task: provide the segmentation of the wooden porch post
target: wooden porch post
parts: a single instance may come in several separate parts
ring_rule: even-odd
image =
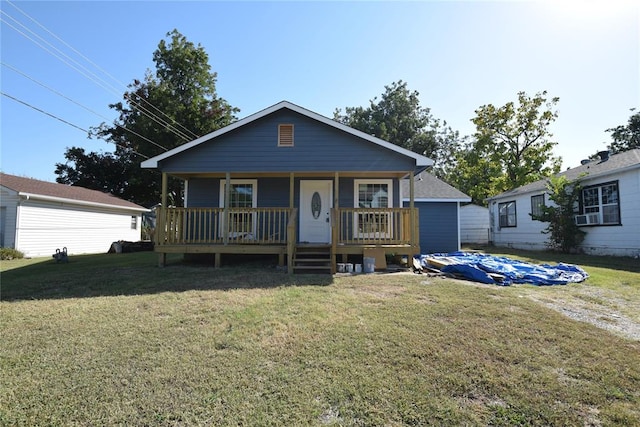
[[[411,244],[412,248],[416,246],[416,238],[415,231],[416,233],[415,224],[415,218],[414,211],[415,205],[414,201],[415,195],[414,190],[415,184],[414,179],[415,179],[413,170],[409,173],[410,191],[410,220],[411,240]]]
[[[168,178],[167,172],[162,172],[161,179],[161,213],[160,218],[162,219],[159,224],[163,227],[167,226],[166,225],[166,217],[167,219],[166,211],[168,207],[167,204]],[[158,265],[163,268],[166,264],[166,253],[160,251],[158,259]],[[156,231],[156,238],[160,234]]]
[[[224,202],[223,212],[224,222],[225,225],[223,229],[223,241],[224,245],[228,245],[229,239],[230,217],[229,211],[230,197],[230,188],[231,182],[230,174],[228,171],[226,174]]]
[[[331,273],[335,274],[337,270],[336,259],[337,253],[336,255],[340,229],[339,198],[339,172],[335,172],[334,178],[333,205],[331,220]],[[344,254],[343,258],[347,256]]]
[[[294,195],[295,187],[294,174],[292,171],[289,176],[290,180],[289,185],[289,208],[292,209],[294,208]]]

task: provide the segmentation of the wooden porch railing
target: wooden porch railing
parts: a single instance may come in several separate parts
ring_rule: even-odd
[[[160,208],[157,213],[155,237],[155,244],[159,246],[166,245],[199,244],[287,244],[287,232],[294,210],[287,208],[232,208],[227,211],[223,208]]]
[[[355,245],[415,245],[418,240],[417,210],[408,208],[340,208],[334,210],[332,217],[334,222],[334,239],[338,244]],[[411,218],[413,214],[413,230]]]
[[[291,254],[297,242],[298,210],[287,208],[234,208],[227,211],[223,208],[160,208],[157,213],[155,236],[155,246],[195,244],[236,244],[259,245],[275,244],[286,245]],[[332,245],[408,245],[417,246],[419,241],[419,230],[417,209],[403,208],[340,208],[331,210]]]

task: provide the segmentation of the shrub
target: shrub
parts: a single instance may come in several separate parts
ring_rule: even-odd
[[[24,257],[23,253],[15,249],[11,248],[0,248],[0,260],[5,260],[20,259]]]

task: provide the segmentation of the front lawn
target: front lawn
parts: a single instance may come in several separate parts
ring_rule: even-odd
[[[556,295],[576,297],[579,289],[591,288],[619,294],[620,303],[639,304],[640,273],[628,267],[584,266],[592,276],[586,283],[557,287],[473,285],[463,281],[405,273],[326,277],[292,276],[257,261],[249,265],[237,264],[217,270],[210,267],[183,264],[178,258],[171,258],[168,268],[158,268],[154,253],[71,257],[69,264],[56,264],[50,259],[2,262],[0,317],[0,425],[540,425],[640,425],[640,341],[565,316],[543,301]]]

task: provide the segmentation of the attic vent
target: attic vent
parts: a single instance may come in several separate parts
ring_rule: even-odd
[[[278,128],[278,146],[285,147],[290,147],[294,146],[294,124],[280,124]]]

